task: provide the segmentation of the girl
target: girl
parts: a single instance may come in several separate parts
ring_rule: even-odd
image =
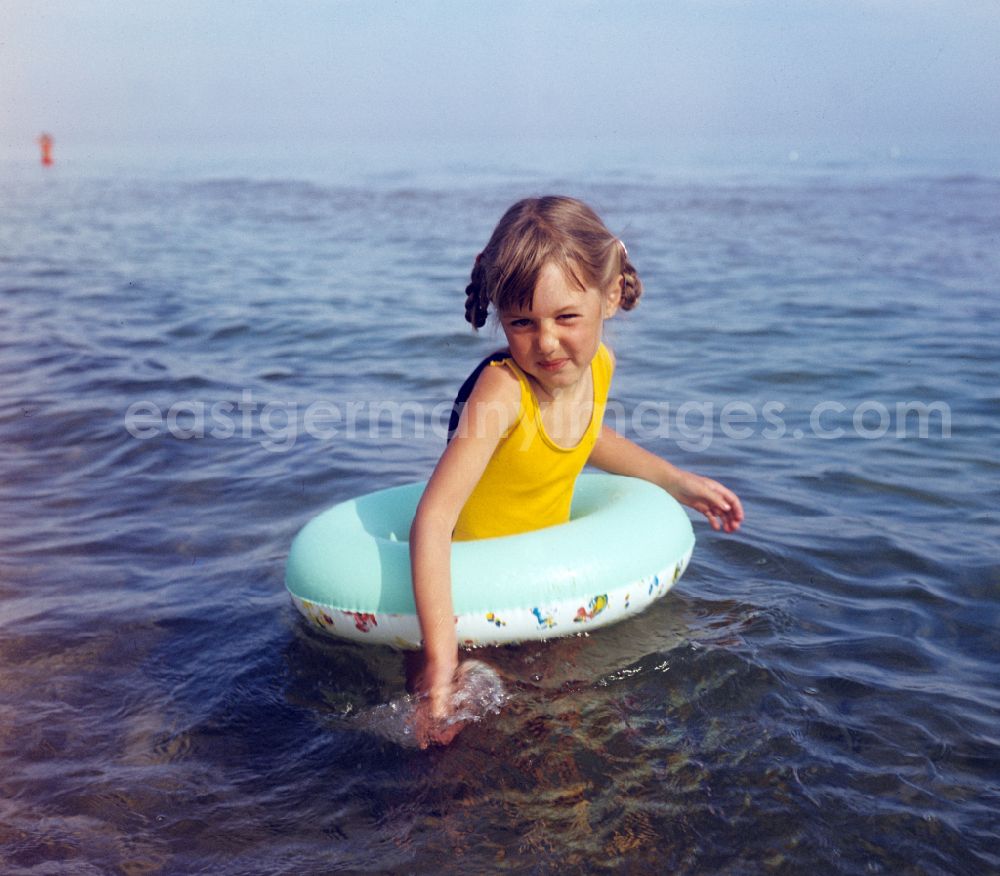
[[[620,309],[631,310],[636,304],[643,288],[625,248],[588,206],[572,198],[553,196],[519,201],[502,217],[485,249],[476,259],[466,294],[466,319],[477,329],[483,326],[492,305],[509,346],[477,367],[458,396],[459,418],[417,508],[410,535],[412,579],[424,645],[424,667],[416,686],[429,695],[432,720],[446,718],[458,662],[450,579],[450,543],[455,540],[496,537],[567,522],[575,480],[586,463],[612,473],[643,478],[662,487],[681,502],[704,514],[715,530],[736,531],[744,517],[738,496],[718,482],[678,469],[601,424],[615,360],[602,342],[603,323]],[[458,730],[443,727],[433,739],[446,743]]]

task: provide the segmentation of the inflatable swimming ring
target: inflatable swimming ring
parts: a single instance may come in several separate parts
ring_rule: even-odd
[[[663,490],[643,480],[589,472],[578,478],[568,523],[511,536],[452,543],[452,590],[459,644],[469,646],[505,643],[575,634],[612,623],[640,612],[670,589],[686,568],[695,543],[691,523],[681,506]],[[337,505],[311,519],[293,540],[286,568],[286,585],[298,610],[319,630],[341,638],[411,649],[421,648],[421,636],[412,593],[408,545],[409,527],[425,483],[414,483],[371,493]]]

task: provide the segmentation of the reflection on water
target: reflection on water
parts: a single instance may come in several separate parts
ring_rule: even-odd
[[[585,871],[709,873],[980,873],[996,871],[998,672],[997,466],[992,441],[997,353],[984,327],[997,321],[996,181],[989,177],[854,178],[846,171],[784,178],[611,181],[578,182],[486,172],[479,182],[384,181],[370,189],[279,179],[13,180],[0,204],[0,472],[0,868],[5,873],[239,873]],[[745,497],[749,522],[736,538],[701,530],[692,565],[671,595],[634,620],[585,636],[474,652],[503,682],[485,686],[473,720],[448,748],[409,748],[403,655],[321,638],[300,622],[281,585],[290,538],[316,512],[354,494],[426,477],[441,444],[432,429],[386,434],[362,418],[355,433],[262,443],[262,406],[414,399],[432,410],[496,339],[468,334],[460,316],[463,276],[498,215],[517,195],[569,187],[623,231],[648,287],[639,311],[611,327],[618,359],[615,392],[626,414],[642,402],[670,403],[672,413],[642,439],[651,448],[730,483]],[[248,390],[258,402],[256,429],[224,437],[130,436],[122,423],[131,403],[240,402]],[[948,402],[952,436],[864,438],[852,431],[851,413],[868,399],[893,406],[912,399]],[[783,436],[726,437],[717,412],[729,401],[782,403]],[[676,407],[685,401],[715,404],[697,435],[677,433]],[[847,412],[821,421],[844,434],[830,441],[810,430],[810,412],[832,399]]]

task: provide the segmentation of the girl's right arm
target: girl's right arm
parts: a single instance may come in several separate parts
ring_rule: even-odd
[[[589,459],[588,463],[610,473],[640,478],[658,485],[680,502],[705,515],[713,529],[732,533],[739,529],[744,517],[742,505],[737,495],[717,481],[678,468],[667,461],[637,445],[608,426],[604,425]]]
[[[418,505],[410,533],[411,570],[416,608],[423,638],[425,662],[421,687],[430,697],[433,717],[439,718],[447,715],[454,674],[458,664],[458,651],[451,591],[451,543],[453,531],[462,508],[479,480],[499,442],[516,420],[520,409],[520,385],[508,368],[488,367],[480,375],[463,411],[457,432],[441,456]]]

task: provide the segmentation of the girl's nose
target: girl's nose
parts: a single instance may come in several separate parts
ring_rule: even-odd
[[[539,350],[544,353],[552,352],[558,348],[558,340],[554,328],[543,325],[539,328],[538,343]]]

